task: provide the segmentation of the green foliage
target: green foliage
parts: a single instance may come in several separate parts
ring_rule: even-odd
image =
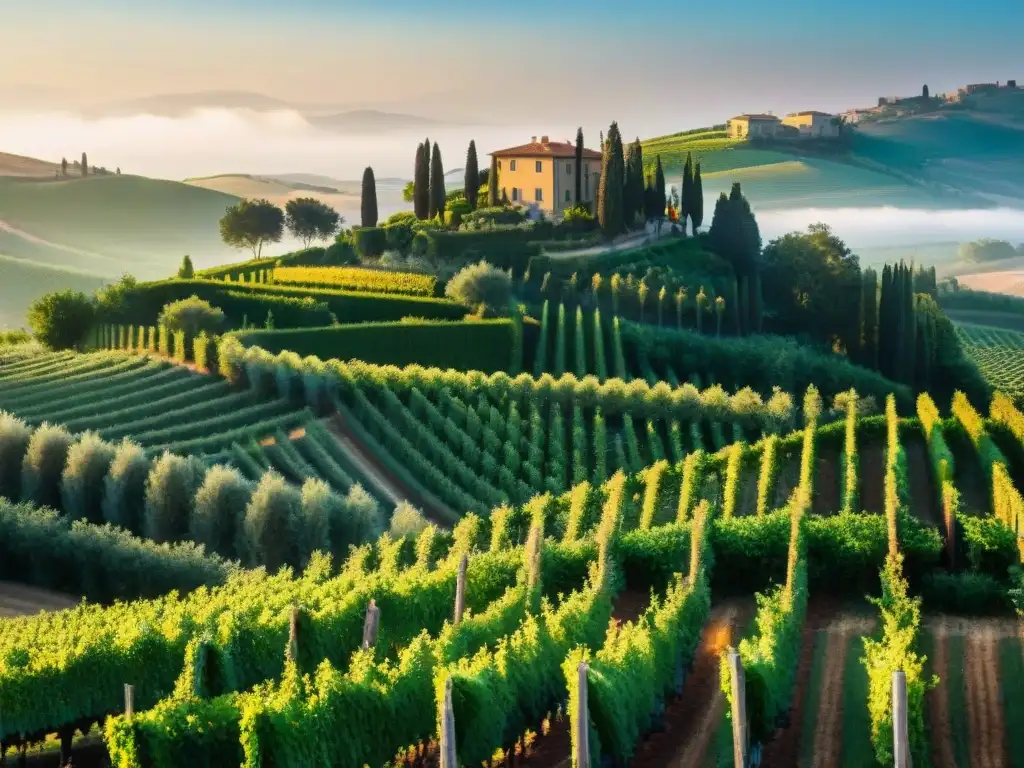
[[[623,193],[626,176],[626,172],[622,140],[617,123],[613,122],[602,150],[602,166],[597,197],[597,217],[603,233],[610,238],[619,235],[626,226],[626,213]]]
[[[236,248],[250,248],[255,259],[261,258],[263,244],[280,242],[283,233],[285,217],[284,212],[266,199],[252,200],[247,199],[228,207],[219,224],[221,238],[226,245]]]
[[[470,320],[457,322],[414,321],[394,323],[379,323],[290,330],[238,332],[232,335],[246,346],[257,346],[274,353],[291,351],[303,356],[310,355],[347,360],[360,360],[372,364],[405,366],[414,364],[445,369],[476,370],[488,373],[508,370],[512,356],[514,325],[511,320]]]
[[[303,242],[304,248],[308,248],[313,240],[328,240],[336,234],[343,220],[336,210],[316,198],[305,197],[292,199],[286,203],[284,224],[293,237]]]
[[[237,470],[222,466],[213,466],[206,474],[195,495],[193,508],[188,523],[188,538],[205,547],[207,551],[227,557],[237,556],[236,546],[247,507],[254,488]]]
[[[1021,254],[1010,242],[991,238],[982,238],[982,239],[966,243],[960,243],[957,256],[960,261],[976,263],[1016,258]]]
[[[183,258],[182,263],[177,273],[177,277],[181,279],[192,279],[195,275],[194,267],[190,256],[186,254]]]
[[[39,506],[60,509],[61,503],[60,483],[73,438],[63,426],[44,423],[35,430],[29,440],[22,465],[21,486],[21,500]]]
[[[928,748],[924,718],[925,692],[936,684],[924,676],[924,658],[918,651],[921,616],[920,599],[908,597],[909,588],[902,571],[903,555],[896,553],[888,555],[882,575],[882,597],[873,601],[881,612],[882,633],[878,639],[868,638],[864,640],[865,653],[863,661],[867,670],[869,682],[868,708],[871,719],[872,741],[877,761],[883,765],[893,761],[892,686],[893,671],[902,670],[906,675],[908,728],[911,759],[916,764],[927,764]]]
[[[467,306],[477,309],[480,315],[491,316],[507,313],[512,294],[511,280],[508,273],[489,264],[485,260],[464,268],[451,278],[445,289],[446,296]]]
[[[18,500],[21,496],[21,481],[22,465],[33,431],[20,419],[4,411],[0,411],[0,496],[10,500]]]
[[[158,324],[173,332],[184,332],[187,343],[191,343],[199,333],[217,334],[223,326],[225,317],[223,311],[213,306],[208,302],[194,295],[190,298],[170,303],[163,307],[157,320]]]
[[[107,522],[135,533],[141,533],[143,529],[143,510],[146,502],[147,482],[151,468],[151,463],[140,446],[126,439],[116,448],[109,471],[103,481],[104,487],[102,506],[103,519]]]
[[[93,301],[83,293],[69,289],[62,291],[45,294],[33,302],[29,308],[27,318],[34,337],[41,343],[54,350],[77,348],[81,346],[95,318],[95,306]]]
[[[354,291],[366,291],[380,294],[387,293],[414,295],[430,297],[434,295],[437,282],[433,276],[411,273],[349,267],[279,267],[274,270],[274,283],[280,285],[292,285],[331,288]]]
[[[104,491],[104,482],[115,457],[116,447],[104,441],[96,433],[86,432],[69,448],[60,486],[62,509],[71,519],[82,519],[94,523],[101,523],[104,517],[102,508]]]
[[[354,246],[360,257],[368,259],[378,257],[387,249],[387,232],[383,227],[365,226],[353,229]]]
[[[263,564],[272,572],[286,565],[298,566],[301,556],[299,541],[302,530],[302,496],[300,491],[286,483],[282,477],[274,472],[268,472],[263,477],[253,494],[245,513],[241,529],[238,550],[245,562],[252,566]]]
[[[960,527],[968,561],[972,569],[999,579],[1005,579],[1011,566],[1017,565],[1020,560],[1016,532],[998,517],[977,517],[965,514],[957,514],[957,521]]]
[[[141,529],[147,538],[159,543],[180,541],[187,535],[196,493],[202,485],[206,471],[205,465],[195,457],[183,457],[165,452],[153,465],[146,482],[145,505]]]

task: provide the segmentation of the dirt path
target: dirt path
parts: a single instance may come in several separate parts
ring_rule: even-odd
[[[842,504],[840,496],[840,453],[836,450],[823,450],[817,458],[813,489],[812,510],[815,515],[832,515],[840,511]]]
[[[998,678],[998,644],[995,632],[989,628],[978,632],[971,632],[966,639],[964,661],[967,686],[967,707],[970,730],[970,748],[972,768],[1001,768],[1008,764],[1005,748],[1006,736],[1003,718],[1003,710]]]
[[[692,668],[679,699],[668,704],[665,714],[663,731],[653,734],[641,744],[630,765],[634,768],[700,768],[725,715],[726,699],[720,688],[720,654],[730,646],[738,643],[740,635],[754,613],[756,606],[750,598],[725,601],[714,607],[704,629]]]
[[[911,511],[918,519],[942,528],[942,516],[937,502],[936,491],[932,476],[930,462],[924,438],[915,437],[902,442],[907,459]]]
[[[74,607],[80,601],[72,596],[11,582],[0,582],[0,617],[10,617],[31,615],[44,611],[56,611]]]
[[[876,444],[859,446],[859,486],[860,506],[864,510],[874,514],[881,514],[884,510],[884,476],[885,468],[883,446]]]
[[[943,679],[937,687],[929,691],[927,701],[928,721],[934,768],[957,768],[955,759],[951,729],[950,706],[948,689]],[[933,645],[931,655],[931,669],[942,678],[949,664],[947,642],[948,631],[944,621],[933,631]]]

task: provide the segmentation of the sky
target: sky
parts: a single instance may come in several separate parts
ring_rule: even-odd
[[[936,93],[970,82],[1024,78],[1018,31],[1024,27],[1024,4],[1018,0],[974,0],[966,13],[962,2],[949,0],[860,0],[854,3],[825,0],[738,0],[698,3],[686,0],[636,0],[626,3],[598,0],[517,0],[513,3],[476,0],[75,0],[10,1],[0,53],[0,97],[7,108],[47,106],[88,107],[158,94],[218,90],[250,91],[296,103],[380,108],[467,120],[606,124],[617,118],[627,132],[643,135],[722,122],[734,113],[758,111],[837,110],[872,104],[882,95],[916,93],[925,82]]]

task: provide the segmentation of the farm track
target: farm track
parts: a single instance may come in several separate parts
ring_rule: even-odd
[[[924,439],[915,437],[902,442],[907,460],[907,464],[911,511],[918,519],[942,528],[942,515],[938,506],[935,489],[931,473],[931,466]]]
[[[741,634],[754,614],[756,606],[752,599],[741,598],[724,601],[715,606],[704,629],[691,672],[686,680],[681,697],[667,706],[664,721],[664,731],[650,735],[640,746],[630,765],[634,768],[702,768],[705,756],[725,715],[726,699],[720,688],[720,655],[729,647],[738,643]]]
[[[956,768],[956,764],[951,729],[949,693],[944,679],[937,687],[928,692],[926,702],[928,726],[930,731],[931,753],[934,768]],[[931,656],[931,668],[933,672],[945,670],[948,666],[947,630],[944,626],[937,626],[933,634],[933,642]]]
[[[407,499],[411,499],[413,495],[383,464],[379,459],[364,449],[353,432],[348,429],[340,415],[336,415],[324,421],[325,426],[351,461],[365,476],[373,481],[387,496],[390,501],[396,505]]]
[[[882,514],[884,507],[884,449],[879,445],[873,445],[859,446],[859,493],[860,505],[863,510],[875,514]]]
[[[80,601],[72,596],[11,582],[0,582],[0,617],[11,617],[31,615],[44,611],[55,611],[75,607]]]
[[[971,765],[977,768],[1001,768],[1008,764],[1005,748],[1006,738],[1001,697],[998,679],[998,647],[995,632],[990,629],[968,634],[965,646],[964,662],[967,685],[967,708],[970,727]]]

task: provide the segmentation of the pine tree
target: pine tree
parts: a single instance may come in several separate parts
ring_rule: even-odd
[[[498,162],[496,157],[492,155],[490,169],[488,179],[488,207],[497,207],[500,203],[498,180]]]
[[[687,219],[692,220],[692,211],[694,190],[693,187],[693,172],[692,159],[690,153],[687,153],[687,157],[684,164],[683,173],[681,184],[680,210],[679,217],[684,234],[687,229]]]
[[[605,236],[611,238],[621,234],[624,228],[624,214],[623,195],[624,169],[623,148],[617,123],[612,122],[603,155],[598,205],[598,220]]]
[[[575,189],[574,204],[579,206],[582,202],[582,178],[584,139],[582,129],[580,126],[577,131],[575,151],[575,176],[574,181]]]
[[[372,167],[367,167],[364,171],[362,180],[361,201],[361,227],[376,227],[378,219],[378,207],[374,173]]]
[[[80,170],[81,168],[81,175],[84,177],[88,175],[88,162],[86,152],[82,152],[81,163]]]
[[[430,167],[429,202],[428,218],[432,220],[439,216],[443,221],[446,199],[446,192],[442,159],[438,144],[436,142],[433,146]]]
[[[689,207],[689,214],[692,224],[693,235],[696,235],[699,227],[703,224],[703,210],[704,206],[703,197],[700,161],[698,160],[693,169],[690,194]]]
[[[417,219],[423,220],[427,218],[429,207],[429,163],[430,159],[427,153],[426,144],[420,143],[417,149],[414,171],[414,191],[413,195],[414,211]]]
[[[654,186],[656,194],[655,202],[656,210],[656,218],[660,219],[664,217],[667,204],[665,176],[659,154],[656,159],[656,165]]]
[[[471,140],[467,153],[464,178],[464,192],[467,202],[472,209],[476,210],[478,197],[480,181],[477,152],[475,144],[475,141]]]

